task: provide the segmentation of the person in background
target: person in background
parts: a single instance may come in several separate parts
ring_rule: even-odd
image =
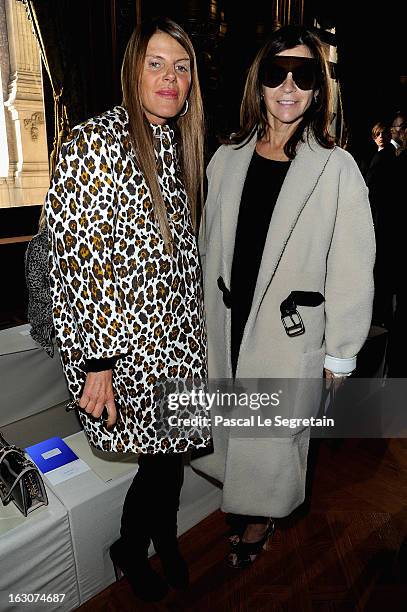
[[[393,257],[392,253],[393,233],[397,223],[396,164],[396,149],[391,143],[390,127],[383,122],[377,122],[372,129],[372,137],[378,149],[371,161],[366,177],[366,181],[369,192],[369,198],[374,222],[377,248],[374,276],[375,280],[375,293],[373,309],[373,322],[390,330],[393,320]]]
[[[369,332],[373,296],[374,232],[366,185],[355,161],[350,154],[336,146],[329,132],[332,115],[332,96],[329,71],[322,44],[316,34],[304,27],[288,26],[274,32],[259,52],[249,70],[242,103],[240,129],[215,154],[208,167],[208,190],[200,241],[204,272],[204,291],[207,322],[209,379],[322,379],[323,375],[341,381],[355,369],[357,355]],[[303,428],[284,437],[241,438],[229,430],[216,426],[213,430],[214,453],[193,460],[193,467],[223,483],[222,511],[229,514],[231,529],[227,562],[232,568],[243,568],[253,563],[273,532],[275,518],[288,516],[304,499],[309,429]],[[292,408],[295,414],[317,414],[320,398],[298,395]]]
[[[400,146],[397,152],[397,155],[405,157],[407,149],[407,121],[405,121],[400,127]]]
[[[183,461],[186,450],[203,447],[209,442],[208,430],[192,427],[184,437],[165,426],[156,393],[160,380],[206,378],[206,341],[199,260],[195,230],[197,204],[203,189],[203,109],[193,46],[183,28],[165,17],[139,24],[129,40],[122,67],[123,104],[75,127],[62,149],[45,205],[50,247],[50,278],[54,325],[66,378],[90,444],[99,450],[139,454],[139,468],[125,499],[121,523],[121,537],[109,549],[114,564],[127,576],[136,594],[149,601],[164,598],[169,585],[179,589],[188,585],[188,568],[177,546],[177,514],[183,478]],[[151,540],[161,560],[165,580],[151,568],[147,558]]]
[[[381,151],[390,144],[391,138],[390,129],[386,124],[382,122],[378,122],[373,126],[372,131],[372,138],[377,146],[377,150]]]
[[[405,230],[407,223],[406,189],[407,157],[407,123],[402,123],[398,133],[400,146],[396,151],[395,174],[393,194],[396,205],[391,237],[391,246],[392,260],[389,272],[392,278],[392,299],[394,297],[394,312],[387,353],[387,377],[407,378],[407,366],[405,358],[405,349],[407,342],[407,336],[405,323],[407,312],[407,286],[403,272],[403,265],[406,259],[404,243],[405,239]]]
[[[377,219],[381,203],[383,199],[383,194],[390,186],[388,183],[391,178],[391,168],[395,158],[395,150],[391,143],[391,135],[389,126],[382,122],[376,122],[372,128],[371,134],[373,140],[377,146],[377,150],[370,163],[366,176],[366,182],[369,188],[369,198],[372,210],[372,213],[375,226],[377,225]]]
[[[393,119],[391,126],[391,143],[396,150],[397,151],[402,145],[402,127],[406,122],[406,116],[402,111],[398,111]]]

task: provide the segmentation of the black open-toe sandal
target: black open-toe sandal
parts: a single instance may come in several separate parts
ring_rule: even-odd
[[[245,516],[229,514],[226,518],[226,521],[229,526],[228,540],[230,545],[232,548],[238,545],[242,537],[247,525],[247,520]]]
[[[236,545],[232,544],[230,553],[226,556],[226,563],[231,567],[235,569],[241,569],[250,565],[254,562],[263,549],[267,550],[269,541],[275,530],[275,523],[270,519],[263,537],[258,542],[248,543],[242,541],[243,533]]]

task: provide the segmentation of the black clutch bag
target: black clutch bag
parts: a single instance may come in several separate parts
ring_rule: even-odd
[[[4,506],[11,501],[15,504],[22,514],[26,515],[38,507],[44,505],[48,505],[48,500],[44,484],[41,476],[36,466],[30,460],[26,458],[23,451],[14,445],[9,445],[0,433],[0,498]]]

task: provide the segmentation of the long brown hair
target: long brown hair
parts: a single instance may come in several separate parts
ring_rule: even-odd
[[[188,198],[193,226],[196,230],[196,213],[198,204],[203,202],[203,187],[204,165],[203,157],[204,127],[203,105],[200,90],[194,49],[188,36],[180,26],[168,18],[156,18],[142,23],[136,27],[128,43],[123,61],[121,74],[123,97],[123,105],[127,110],[129,118],[129,130],[138,165],[152,194],[155,215],[168,252],[172,252],[172,237],[163,196],[158,182],[152,132],[142,106],[140,84],[148,42],[155,32],[164,32],[176,40],[187,52],[191,65],[191,85],[188,97],[188,110],[185,115],[176,117],[172,122],[177,134],[180,146],[180,166],[182,170],[184,185]]]
[[[333,102],[333,95],[329,75],[329,68],[320,39],[314,33],[302,26],[285,26],[274,32],[259,51],[248,72],[240,113],[240,130],[229,139],[229,144],[244,144],[257,133],[257,138],[261,139],[267,133],[268,125],[266,108],[261,96],[262,90],[262,85],[259,77],[261,64],[264,58],[273,56],[281,52],[299,45],[304,45],[308,47],[312,55],[317,61],[317,68],[319,75],[319,81],[315,88],[318,93],[305,113],[296,130],[284,146],[284,151],[289,159],[294,159],[299,140],[304,140],[304,133],[312,133],[319,144],[325,148],[332,148],[335,143],[333,137],[329,134],[329,129],[332,118]]]

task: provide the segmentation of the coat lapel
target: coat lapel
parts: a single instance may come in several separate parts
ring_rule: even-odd
[[[308,143],[301,143],[287,173],[285,180],[276,203],[266,240],[251,309],[242,341],[242,346],[250,333],[265,294],[272,280],[287,243],[294,228],[301,212],[312,193],[334,149],[325,149],[318,145],[311,137]],[[288,292],[295,288],[286,287]]]

